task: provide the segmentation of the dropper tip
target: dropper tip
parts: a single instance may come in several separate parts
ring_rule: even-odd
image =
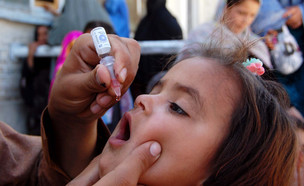
[[[116,101],[119,101],[121,97],[121,92],[120,87],[114,87],[113,89],[116,96]]]

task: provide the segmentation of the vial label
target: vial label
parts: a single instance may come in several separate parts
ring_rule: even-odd
[[[108,39],[107,35],[104,28],[102,27],[95,27],[91,32],[92,37],[93,39],[94,45],[98,54],[100,57],[106,54],[110,53],[111,49],[110,43]]]

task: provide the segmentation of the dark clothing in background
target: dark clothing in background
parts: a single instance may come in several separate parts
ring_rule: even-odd
[[[147,0],[147,14],[141,21],[136,31],[134,39],[138,41],[159,40],[177,40],[183,38],[181,28],[176,19],[168,10],[166,7],[166,0]],[[161,71],[166,69],[166,65],[171,55],[142,55],[140,59],[139,68],[137,74],[131,87],[131,91],[134,99],[140,94],[146,93],[146,88],[149,81],[154,75]]]
[[[43,110],[47,105],[48,101],[48,96],[50,81],[50,70],[51,58],[42,57],[36,58],[35,56],[34,61],[34,68],[32,69],[29,68],[26,59],[23,63],[21,78],[20,88],[22,97],[26,106],[27,116],[26,127],[27,125],[28,134],[36,135],[40,135],[40,120],[41,114]]]

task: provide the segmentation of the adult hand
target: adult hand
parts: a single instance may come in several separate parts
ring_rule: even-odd
[[[110,88],[111,80],[109,70],[104,66],[99,64],[100,59],[97,54],[90,34],[84,34],[77,39],[70,53],[57,76],[51,91],[48,107],[49,114],[52,121],[53,137],[54,141],[50,142],[56,147],[56,155],[52,158],[57,160],[56,163],[72,178],[79,174],[89,163],[96,155],[97,127],[97,119],[116,103],[114,91]],[[111,55],[115,57],[114,69],[118,80],[121,84],[121,90],[122,94],[126,92],[134,78],[137,70],[140,54],[140,49],[138,44],[134,39],[123,38],[113,35],[108,35],[112,48]]]
[[[273,50],[278,41],[277,38],[278,32],[274,30],[269,30],[264,38],[265,38],[265,43],[267,47],[271,50]]]
[[[103,157],[101,156],[96,157],[84,171],[78,176],[68,184],[69,186],[73,185],[80,185],[78,186],[86,185],[107,186],[134,186],[138,184],[139,177],[150,167],[154,164],[155,161],[159,158],[161,151],[161,147],[159,143],[150,141],[143,144],[138,147],[127,156],[126,159],[113,170],[101,178],[99,178],[98,173],[98,160]]]
[[[109,72],[105,66],[99,64],[100,58],[98,57],[90,34],[84,34],[77,39],[68,57],[56,79],[52,88],[49,104],[49,112],[52,118],[61,119],[64,121],[71,120],[77,123],[86,123],[91,122],[101,116],[109,108],[116,103],[115,99],[115,95],[113,91],[110,87],[111,82]],[[114,70],[118,79],[121,84],[122,94],[126,92],[134,78],[137,70],[140,54],[140,49],[138,44],[134,39],[123,38],[113,35],[108,35],[112,48],[111,55],[115,57]]]
[[[292,6],[288,8],[287,8],[286,12],[283,14],[283,18],[288,18],[286,22],[287,25],[292,28],[295,29],[301,26],[303,22],[302,18],[302,14],[299,6]]]

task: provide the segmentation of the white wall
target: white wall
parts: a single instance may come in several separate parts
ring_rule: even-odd
[[[26,44],[33,40],[33,25],[26,24],[22,23],[18,23],[5,20],[0,20],[0,71],[0,120],[5,122],[9,124],[18,131],[24,133],[26,132],[25,121],[26,111],[23,103],[20,96],[19,86],[19,82],[21,74],[21,67],[22,63],[18,60],[11,60],[9,53],[11,44],[15,42],[19,43]]]
[[[188,32],[195,27],[202,23],[207,22],[213,19],[217,5],[219,0],[167,0],[167,6],[170,11],[177,19],[182,28],[184,36],[185,39],[186,37]]]

